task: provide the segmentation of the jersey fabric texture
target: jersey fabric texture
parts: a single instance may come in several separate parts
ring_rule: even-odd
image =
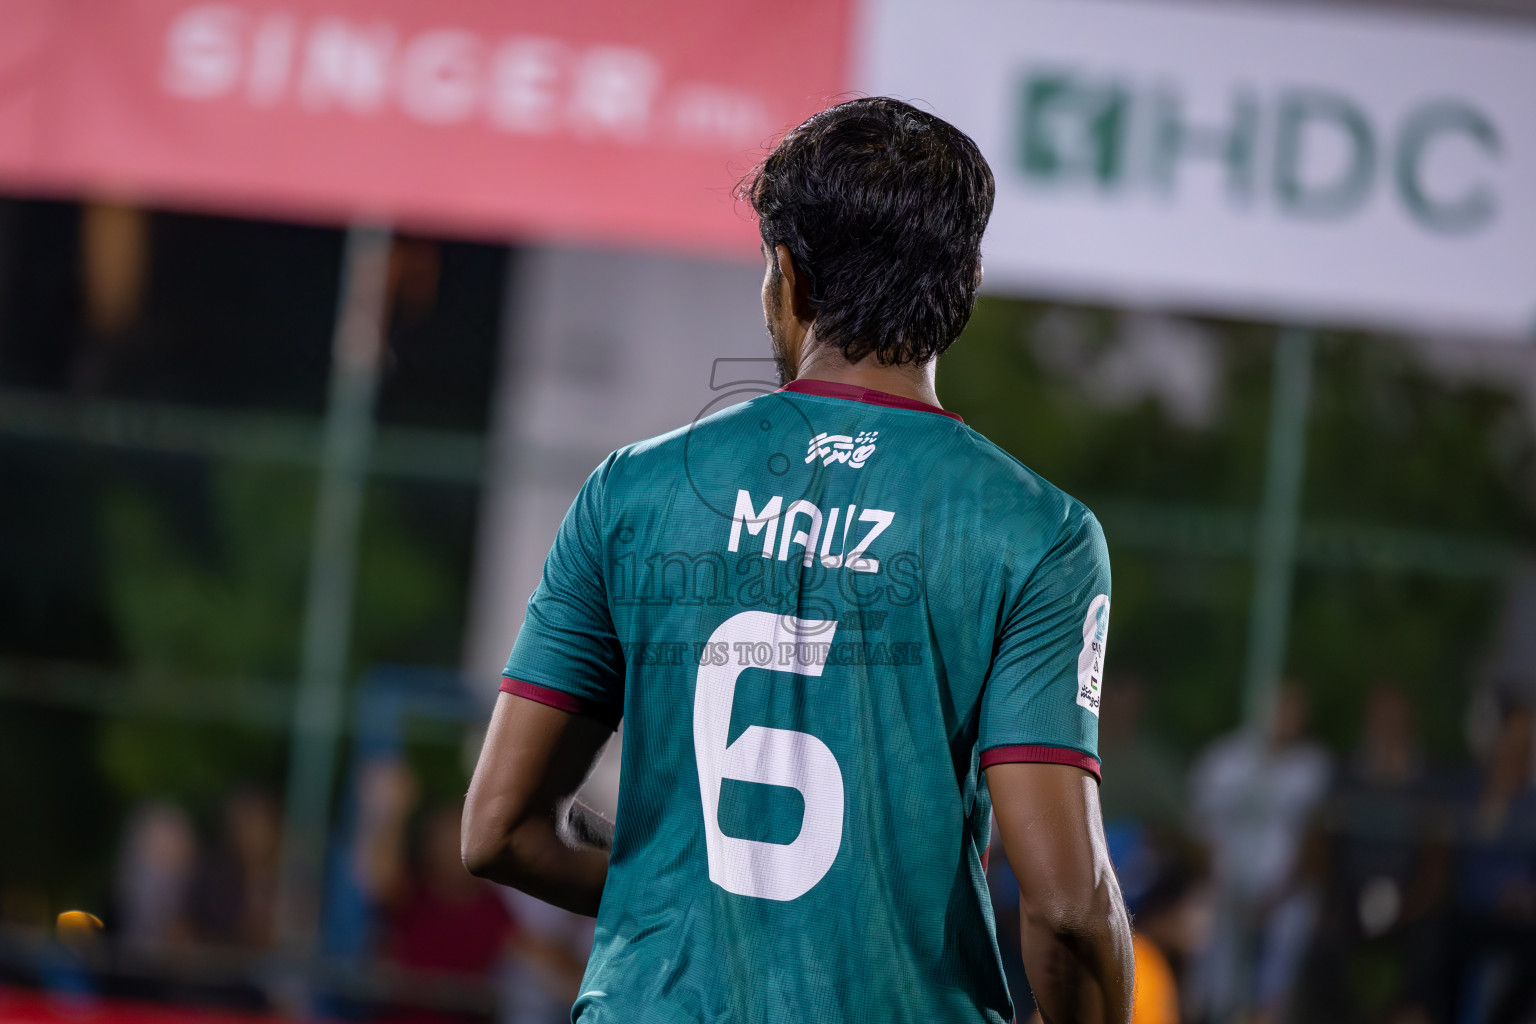
[[[800,380],[669,434],[613,452],[587,480],[560,528],[508,663],[502,690],[624,726],[618,818],[594,946],[572,1020],[634,1024],[797,1021],[1002,1022],[1012,1020],[981,858],[989,837],[991,805],[981,768],[1004,761],[1075,764],[1097,775],[1098,708],[1111,585],[1105,541],[1093,515],[949,413],[914,401],[845,385]]]

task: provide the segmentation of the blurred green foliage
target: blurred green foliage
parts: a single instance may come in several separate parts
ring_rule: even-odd
[[[1275,329],[1214,320],[1174,327],[1174,340],[1155,337],[1160,325],[1133,314],[987,298],[940,367],[940,393],[974,426],[1054,483],[1093,506],[1128,498],[1254,514],[1261,501]],[[1302,521],[1455,532],[1529,546],[1536,540],[1535,457],[1528,420],[1510,393],[1448,382],[1422,365],[1399,341],[1324,332],[1317,345]],[[1364,695],[1377,682],[1394,681],[1412,696],[1423,740],[1442,758],[1461,757],[1468,699],[1505,591],[1500,578],[1464,579],[1310,565],[1298,570],[1288,668],[1312,693],[1314,729],[1338,750],[1353,745]],[[1152,726],[1187,756],[1238,721],[1252,574],[1247,558],[1166,553],[1135,546],[1117,547],[1113,529],[1107,529],[1114,570],[1114,612],[1106,682],[1111,697],[1116,674],[1139,673],[1150,682]],[[1185,376],[1160,390],[1127,388],[1125,366],[1139,344],[1155,359],[1187,366]]]
[[[108,549],[106,589],[132,683],[175,703],[177,691],[212,686],[230,689],[227,706],[238,706],[240,688],[291,691],[299,664],[315,482],[312,474],[232,463],[209,473],[205,509],[196,526],[151,490],[120,486],[105,497],[102,514]],[[354,670],[387,661],[454,662],[462,620],[463,580],[435,547],[431,533],[408,521],[392,488],[371,487],[361,537],[352,648]],[[238,783],[255,781],[279,789],[286,750],[286,736],[270,726],[120,717],[104,725],[99,750],[102,769],[123,798],[166,796],[203,811]],[[182,692],[183,703],[195,706],[204,695]]]

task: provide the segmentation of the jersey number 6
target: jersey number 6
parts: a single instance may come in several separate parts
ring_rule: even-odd
[[[694,742],[703,811],[710,880],[733,894],[788,902],[806,893],[824,877],[837,857],[843,831],[844,789],[840,767],[824,742],[805,732],[750,725],[733,743],[727,743],[738,676],[751,665],[743,664],[743,652],[769,650],[771,660],[788,662],[763,669],[819,677],[825,666],[812,657],[806,665],[793,656],[781,657],[801,643],[830,643],[837,623],[829,620],[804,620],[763,611],[747,611],[731,616],[710,634],[710,648],[731,653],[725,665],[707,664],[699,667],[694,702]],[[800,832],[793,842],[781,844],[725,836],[719,825],[719,805],[722,782],[726,779],[794,788],[803,796],[804,814]]]

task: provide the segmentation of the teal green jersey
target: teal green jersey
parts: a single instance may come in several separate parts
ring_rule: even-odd
[[[981,768],[1009,760],[1064,763],[1098,774],[1097,726],[1111,583],[1104,538],[1092,514],[947,412],[914,401],[848,386],[801,380],[669,434],[616,451],[587,480],[560,529],[507,666],[504,691],[624,725],[619,805],[611,860],[591,957],[572,1019],[629,1024],[815,1021],[1003,1022],[1012,1019],[983,871],[991,808]]]

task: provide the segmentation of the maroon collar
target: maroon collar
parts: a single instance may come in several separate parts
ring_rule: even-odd
[[[963,423],[963,418],[958,414],[930,404],[880,391],[846,384],[813,379],[797,379],[783,386],[778,390],[868,403],[909,410],[937,413]]]

